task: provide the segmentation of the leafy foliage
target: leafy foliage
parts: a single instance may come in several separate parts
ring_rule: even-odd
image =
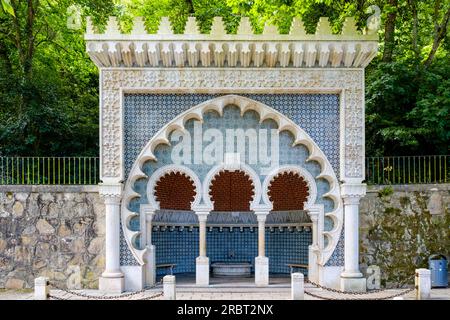
[[[68,7],[76,5],[87,14],[98,16],[97,21],[101,22],[104,15],[113,14],[114,7],[107,1],[50,1],[44,2],[11,0],[14,16],[7,13],[0,13],[0,88],[0,155],[31,155],[36,156],[61,155],[98,155],[98,72],[86,53],[83,38],[84,29],[71,29],[67,28]]]
[[[84,26],[80,29],[68,29],[69,8],[76,5],[83,19],[89,15],[102,32],[109,15],[117,15],[123,31],[130,32],[132,16],[145,16],[148,32],[156,32],[162,16],[168,16],[176,33],[182,33],[188,16],[196,16],[200,32],[208,32],[214,16],[222,16],[228,32],[236,33],[240,16],[249,16],[255,32],[262,32],[266,22],[277,25],[281,33],[288,33],[293,17],[302,17],[307,32],[314,33],[319,17],[329,16],[333,32],[338,33],[346,16],[355,16],[358,26],[362,31],[370,14],[366,10],[373,3],[381,8],[380,53],[366,70],[366,99],[367,103],[366,122],[366,154],[371,155],[448,154],[449,137],[450,83],[450,37],[448,29],[450,17],[450,0],[425,1],[413,0],[220,0],[212,2],[205,0],[36,0],[1,0],[0,22],[0,155],[94,155],[98,153],[98,72],[86,54],[83,39]]]

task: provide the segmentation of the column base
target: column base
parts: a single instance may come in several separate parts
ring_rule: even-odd
[[[341,274],[341,291],[348,292],[366,292],[367,285],[366,283],[366,279],[362,277],[358,278],[354,278],[344,277]]]
[[[267,257],[256,257],[255,260],[255,285],[258,286],[268,286],[269,284],[269,258]]]
[[[196,285],[203,286],[208,286],[209,284],[209,271],[210,273],[209,266],[209,258],[207,257],[202,257],[200,256],[196,258]]]
[[[103,277],[103,276],[99,278],[99,290],[104,293],[107,293],[116,294],[124,292],[125,285],[124,276],[122,275],[121,277],[117,277],[113,278]]]

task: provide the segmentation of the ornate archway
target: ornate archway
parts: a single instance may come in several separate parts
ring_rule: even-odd
[[[241,115],[251,110],[257,113],[261,122],[265,120],[272,120],[276,123],[278,132],[288,131],[293,137],[293,146],[304,145],[310,154],[305,161],[318,163],[320,170],[319,174],[313,176],[304,168],[292,166],[282,166],[274,171],[261,183],[262,178],[249,166],[243,163],[239,163],[239,170],[243,171],[252,183],[253,195],[249,209],[255,212],[258,216],[266,215],[272,209],[272,203],[268,195],[270,182],[281,173],[287,173],[291,172],[301,177],[308,187],[308,194],[304,209],[317,218],[314,230],[315,242],[311,250],[314,256],[312,260],[316,269],[325,264],[331,255],[338,241],[342,226],[342,202],[337,178],[329,162],[324,154],[309,135],[287,117],[262,103],[251,99],[234,95],[226,95],[202,103],[181,114],[167,124],[148,142],[139,155],[133,165],[126,183],[121,215],[123,232],[131,251],[136,259],[141,265],[145,265],[149,260],[147,252],[152,244],[142,245],[136,245],[136,237],[142,238],[143,228],[139,230],[131,230],[129,221],[140,214],[132,210],[129,205],[131,201],[142,196],[134,190],[135,183],[140,179],[148,179],[147,190],[148,206],[141,203],[141,212],[159,209],[159,205],[154,193],[155,188],[162,177],[171,172],[177,172],[191,179],[197,193],[191,207],[197,214],[200,226],[206,227],[206,217],[213,208],[213,204],[210,193],[211,183],[218,174],[227,170],[226,165],[218,165],[209,170],[202,182],[194,171],[184,166],[172,165],[163,166],[148,176],[143,169],[144,164],[150,161],[160,161],[154,153],[159,145],[170,145],[169,136],[175,130],[186,130],[185,123],[191,119],[202,121],[206,112],[213,110],[221,116],[226,105],[233,105],[239,108]],[[330,199],[334,203],[331,211],[325,213],[322,205],[316,204],[317,192],[316,179],[322,179],[328,182],[329,191],[321,196]],[[325,217],[332,219],[334,228],[326,231],[322,228]],[[204,269],[208,267],[208,260],[202,259]],[[142,223],[148,223],[149,219],[141,217]],[[325,236],[328,240],[326,246],[323,246]]]

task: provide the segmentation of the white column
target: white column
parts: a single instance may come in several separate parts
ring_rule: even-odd
[[[258,226],[258,256],[261,257],[265,257],[265,227],[266,215],[262,214],[257,216]]]
[[[323,205],[320,207],[315,206],[308,209],[308,213],[310,218],[312,222],[312,243],[309,247],[308,256],[308,279],[316,283],[320,283],[319,274],[319,267],[318,263],[319,259],[318,255],[320,252],[319,245],[319,221],[320,209],[322,209],[323,214]]]
[[[345,232],[344,245],[344,270],[341,274],[341,290],[346,291],[366,291],[366,281],[359,269],[359,201],[365,194],[366,188],[365,184],[347,184],[341,185],[341,192],[344,204],[344,228]]]
[[[343,275],[350,277],[361,277],[362,275],[359,269],[359,197],[354,196],[344,197],[344,211],[345,215],[344,222],[345,237],[344,248],[345,255],[344,266],[344,271]]]
[[[106,224],[105,233],[105,270],[99,280],[99,287],[100,291],[108,293],[119,293],[124,291],[124,276],[120,269],[120,252],[119,248],[120,244],[120,205],[122,190],[122,183],[117,183],[115,184],[100,184],[100,196],[104,199],[105,205],[105,218]]]
[[[206,225],[207,217],[210,211],[196,211],[197,216],[199,221],[199,255],[196,259],[196,284],[198,285],[205,286],[209,285],[209,259],[206,254]]]
[[[156,282],[156,264],[155,247],[152,243],[152,221],[155,214],[156,209],[150,205],[146,204],[140,206],[141,239],[141,248],[145,248],[147,249],[145,258],[146,262],[144,269],[144,273],[145,285],[149,286],[153,286]]]
[[[324,225],[323,227],[324,221],[324,204],[315,204],[307,209],[310,218],[312,222],[312,248],[317,251],[323,249],[323,236],[322,236]]]
[[[206,257],[206,227],[207,215],[203,215],[203,214],[198,216],[199,222],[199,256],[204,257]]]
[[[269,283],[269,259],[265,255],[265,224],[266,218],[270,211],[256,211],[255,213],[257,217],[258,225],[258,255],[255,259],[255,282],[256,286],[267,286]]]

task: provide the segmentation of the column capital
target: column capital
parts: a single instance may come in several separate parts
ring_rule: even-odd
[[[315,204],[306,209],[308,212],[308,213],[312,220],[315,216],[316,220],[317,218],[320,214],[324,212],[324,205],[322,204]]]
[[[121,183],[99,183],[99,193],[100,197],[104,199],[105,203],[110,204],[120,204],[121,196],[122,198],[123,184]]]
[[[202,204],[198,204],[198,205],[192,207],[193,212],[194,211],[198,218],[199,222],[205,222],[211,210],[212,211],[214,209],[209,206],[209,205]]]
[[[251,207],[251,210],[258,216],[266,216],[269,214],[273,207],[272,204],[266,205],[268,204],[258,204],[260,205],[255,205]]]
[[[207,204],[199,204],[192,206],[191,210],[195,212],[210,213],[208,212],[213,211],[213,207]]]
[[[259,213],[260,214],[256,214],[257,218],[257,221],[260,222],[265,222],[266,220],[267,214]]]
[[[153,205],[147,204],[141,204],[140,207],[140,214],[146,217],[146,221],[151,222],[155,213],[157,209],[152,206]]]
[[[198,216],[198,221],[201,222],[206,222],[207,220],[208,215],[209,213],[202,212],[200,213],[201,212],[196,212],[197,218]]]
[[[359,200],[366,195],[366,188],[367,188],[366,184],[358,183],[343,183],[345,184],[341,184],[341,196],[344,200],[344,204],[359,204]]]

